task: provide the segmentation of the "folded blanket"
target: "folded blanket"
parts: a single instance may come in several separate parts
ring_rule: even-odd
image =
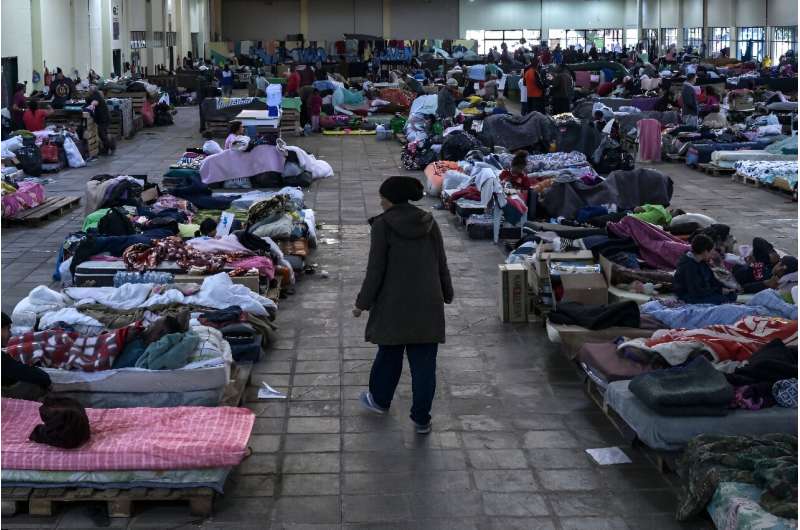
[[[629,384],[629,390],[650,408],[663,415],[670,416],[722,416],[727,414],[729,404],[734,396],[733,388],[722,373],[716,370],[706,358],[701,356],[695,359],[685,366],[650,372],[634,377]]]

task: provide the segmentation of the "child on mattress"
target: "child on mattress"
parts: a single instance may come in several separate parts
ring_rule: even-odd
[[[725,288],[721,282],[717,279],[708,263],[712,256],[714,248],[714,243],[708,236],[700,234],[693,239],[691,245],[691,251],[680,258],[674,277],[674,290],[677,297],[684,302],[692,304],[722,304],[735,301],[736,293],[731,289]]]
[[[503,170],[499,177],[501,181],[509,183],[515,190],[519,191],[523,201],[527,201],[528,192],[533,184],[527,174],[527,160],[528,152],[520,150],[516,152],[512,160],[510,170]]]

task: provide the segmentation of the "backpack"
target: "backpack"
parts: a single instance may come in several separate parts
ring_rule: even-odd
[[[136,233],[134,226],[128,216],[117,208],[112,208],[99,220],[97,229],[99,234],[105,236],[128,236]]]

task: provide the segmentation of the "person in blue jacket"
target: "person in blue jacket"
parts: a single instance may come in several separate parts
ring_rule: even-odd
[[[707,236],[701,234],[692,239],[691,250],[681,257],[678,263],[673,282],[675,295],[682,301],[692,304],[722,304],[736,301],[736,291],[727,288],[717,279],[708,263],[711,258],[714,247],[713,241]]]

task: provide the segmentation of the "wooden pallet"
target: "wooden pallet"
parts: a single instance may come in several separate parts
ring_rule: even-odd
[[[202,517],[209,517],[213,510],[214,491],[210,488],[189,488],[185,489],[151,488],[115,489],[100,490],[92,488],[33,488],[28,499],[28,509],[31,516],[51,516],[55,513],[54,504],[68,502],[103,502],[107,503],[109,517],[116,518],[129,518],[132,514],[133,503],[148,502],[163,502],[188,501],[191,514]],[[5,499],[5,487],[2,493]]]
[[[28,501],[33,490],[30,488],[15,488],[3,487],[0,491],[0,497],[2,497],[2,502],[0,503],[2,507],[2,516],[7,517],[23,511],[27,506]]]
[[[763,187],[764,185],[757,179],[753,177],[745,175],[735,171],[731,176],[731,181],[755,187]]]
[[[720,167],[714,164],[708,163],[701,163],[696,167],[701,171],[709,175],[716,177],[721,177],[730,176],[736,173],[736,170],[732,168],[726,168]]]
[[[79,205],[80,201],[80,197],[72,196],[57,196],[48,198],[41,204],[33,208],[21,211],[14,217],[2,219],[5,224],[37,223],[55,217],[60,217],[65,212]]]

